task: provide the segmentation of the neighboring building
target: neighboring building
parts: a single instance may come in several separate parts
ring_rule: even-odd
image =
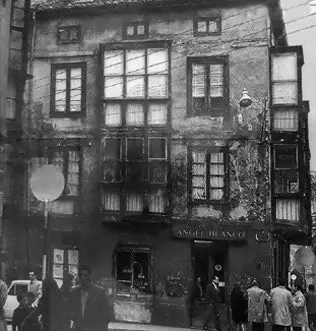
[[[65,175],[65,190],[57,201],[50,203],[50,244],[49,269],[60,284],[68,272],[77,272],[79,262],[92,265],[94,279],[107,286],[117,320],[181,326],[198,325],[201,316],[188,314],[192,284],[199,275],[205,284],[215,273],[220,277],[222,294],[225,299],[236,280],[246,283],[255,276],[267,289],[288,272],[289,243],[308,244],[310,225],[309,157],[307,123],[308,103],[302,101],[301,85],[302,47],[288,47],[278,1],[229,0],[223,1],[129,1],[113,2],[108,0],[67,2],[34,0],[35,15],[31,59],[33,79],[29,83],[30,98],[24,121],[24,149],[28,151],[25,183],[39,164],[54,163]],[[26,215],[30,258],[35,268],[41,266],[43,241],[42,231],[43,207],[28,189]],[[252,100],[251,105],[246,90],[240,105],[243,88],[247,88]]]
[[[29,29],[28,24],[30,16],[30,0],[5,0],[0,2],[0,42],[1,46],[0,51],[0,223],[1,253],[1,278],[7,280],[17,275],[16,272],[18,268],[16,261],[23,264],[25,269],[26,261],[23,261],[25,254],[17,256],[12,254],[7,254],[10,250],[10,246],[16,244],[15,237],[19,237],[19,244],[23,245],[24,241],[22,236],[15,234],[21,231],[20,221],[24,214],[19,214],[19,202],[23,202],[23,198],[19,199],[17,194],[23,186],[18,189],[19,181],[14,179],[22,178],[23,185],[23,163],[19,155],[19,149],[18,145],[21,138],[21,115],[23,104],[23,96],[26,78],[27,78],[27,61],[28,41],[27,36]],[[20,170],[22,177],[19,177]]]

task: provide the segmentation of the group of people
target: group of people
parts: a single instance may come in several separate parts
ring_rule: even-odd
[[[271,290],[269,294],[264,290],[260,288],[257,280],[253,280],[250,288],[244,292],[239,284],[235,284],[230,296],[231,302],[232,318],[236,326],[236,330],[243,330],[245,324],[249,323],[252,330],[259,331],[264,331],[265,323],[269,322],[272,326],[272,331],[289,331],[292,326],[292,331],[303,331],[307,326],[312,331],[316,330],[316,299],[315,286],[311,284],[307,293],[304,293],[302,288],[298,283],[294,283],[290,289],[286,285],[286,280],[280,280],[279,285]]]
[[[91,271],[89,267],[84,266],[79,268],[79,286],[75,285],[74,279],[71,275],[66,282],[59,288],[55,280],[51,277],[47,277],[43,281],[42,286],[36,279],[36,275],[32,283],[32,279],[27,293],[19,293],[17,297],[20,306],[14,311],[12,325],[12,331],[68,331],[71,329],[75,331],[104,331],[108,323],[112,318],[111,314],[112,310],[108,302],[107,297],[103,288],[93,284],[91,281]],[[7,288],[4,282],[0,281],[0,306],[2,310],[0,331],[6,331],[5,319],[3,308],[7,295]]]

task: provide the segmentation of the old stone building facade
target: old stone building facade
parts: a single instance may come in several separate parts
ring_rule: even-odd
[[[278,277],[287,275],[286,253],[289,242],[303,242],[308,240],[309,224],[309,157],[307,127],[308,104],[302,101],[301,84],[302,48],[288,46],[279,1],[249,1],[243,0],[209,1],[107,1],[35,1],[30,60],[33,78],[29,83],[29,98],[23,124],[25,159],[25,186],[36,167],[48,163],[56,165],[65,175],[65,188],[61,198],[49,204],[50,242],[49,270],[60,284],[68,272],[76,273],[79,263],[90,264],[95,280],[106,286],[117,320],[183,326],[200,323],[198,314],[191,309],[193,282],[200,276],[204,284],[215,274],[219,277],[224,302],[232,286],[238,280],[247,283],[251,277],[257,277],[265,288],[272,286]],[[36,200],[29,188],[25,187],[25,219],[29,230],[27,234],[28,253],[35,269],[41,270],[43,239],[43,204]]]

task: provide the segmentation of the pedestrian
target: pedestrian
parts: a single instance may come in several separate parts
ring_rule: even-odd
[[[38,306],[29,314],[22,324],[22,330],[26,323],[41,315],[42,331],[61,331],[66,330],[65,315],[65,309],[63,300],[62,295],[56,282],[52,277],[47,277],[43,282],[42,295],[38,302]]]
[[[292,317],[292,323],[293,331],[303,331],[303,327],[304,329],[308,326],[308,316],[305,297],[302,291],[302,287],[297,283],[294,283],[293,288],[293,295],[294,303],[296,308],[293,312]]]
[[[230,295],[230,299],[232,314],[232,319],[235,324],[236,330],[237,331],[242,331],[244,328],[244,326],[247,322],[247,299],[241,288],[240,283],[236,283],[233,288]]]
[[[20,330],[23,331],[40,331],[41,328],[37,317],[35,317],[28,319],[24,324],[20,326]],[[22,322],[30,315],[33,310],[35,310],[34,304],[35,300],[35,296],[33,292],[29,292],[25,294],[27,304],[25,310],[24,315],[24,319],[23,317]]]
[[[42,294],[42,287],[41,282],[37,280],[37,276],[35,272],[34,271],[30,271],[29,273],[29,277],[30,281],[28,288],[28,292],[30,292],[34,293],[35,297],[35,300],[33,306],[36,306]]]
[[[311,331],[316,331],[316,297],[315,286],[314,284],[310,284],[308,287],[308,291],[306,294],[306,302],[308,315],[309,327]]]
[[[19,304],[19,306],[14,310],[12,320],[12,331],[21,331],[21,325],[25,318],[29,315],[30,311],[28,308],[28,302],[26,294],[22,293],[19,293],[16,298]]]
[[[108,324],[112,318],[112,307],[110,306],[106,296],[104,288],[93,284],[91,280],[91,269],[87,266],[81,266],[79,269],[79,274],[80,286],[74,288],[71,292],[70,310],[74,328],[75,331],[87,330],[100,331],[108,330],[107,329]]]
[[[191,287],[190,294],[190,301],[189,306],[190,304],[190,310],[191,322],[192,322],[194,318],[201,310],[201,308],[204,308],[205,295],[201,277],[199,275],[194,282]]]
[[[71,317],[70,313],[71,309],[71,290],[76,286],[75,283],[75,275],[71,273],[69,273],[65,279],[65,280],[60,289],[63,299],[64,303],[65,315],[65,322],[67,326],[68,324],[68,329],[70,329],[71,325]]]
[[[286,289],[286,280],[280,279],[278,286],[272,289],[270,294],[271,298],[272,327],[272,331],[283,331],[288,330],[292,323],[292,316],[291,318],[292,313],[295,309],[294,299],[293,298],[291,292]]]
[[[264,331],[264,323],[268,322],[267,315],[267,304],[270,300],[270,297],[265,290],[261,289],[257,280],[255,279],[251,282],[251,287],[247,290],[248,306],[248,322],[251,323],[252,329],[254,331]]]
[[[217,331],[221,331],[220,313],[219,306],[222,300],[221,299],[219,287],[218,288],[219,282],[219,278],[215,276],[212,280],[207,286],[206,288],[206,292],[205,296],[208,303],[208,314],[206,319],[203,325],[203,329],[205,330],[209,330],[209,326],[212,321],[215,325]]]
[[[0,331],[5,331],[7,330],[7,326],[5,318],[4,310],[3,308],[7,299],[8,291],[7,286],[4,281],[0,279]]]

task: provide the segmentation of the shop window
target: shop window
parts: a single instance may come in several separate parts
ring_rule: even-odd
[[[65,44],[72,43],[77,43],[81,41],[81,27],[79,26],[65,26],[61,27],[58,27],[57,32],[57,43]]]
[[[216,17],[206,18],[198,17],[200,18],[195,18],[193,23],[194,29],[194,35],[197,36],[216,35],[220,35],[221,33],[221,19],[220,17]]]
[[[124,25],[123,30],[123,35],[124,39],[141,39],[148,38],[149,28],[148,22],[142,22],[144,21],[140,22],[131,22]]]
[[[188,58],[188,112],[194,116],[208,115],[215,116],[222,116],[225,106],[228,101],[227,88],[228,84],[227,63],[224,58],[212,57],[208,57],[204,58]]]
[[[273,112],[273,127],[274,131],[286,131],[293,132],[298,131],[298,124],[299,120],[298,117],[298,111],[295,109],[288,109],[280,110],[275,109]]]
[[[299,180],[298,157],[298,152],[296,146],[286,145],[287,146],[275,146],[274,154],[275,158],[274,166],[275,188],[275,194],[284,194],[299,193]]]
[[[74,64],[52,64],[52,70],[51,115],[53,117],[68,117],[81,116],[85,114],[86,72],[86,63],[78,63]]]
[[[104,53],[104,121],[106,126],[116,127],[120,126],[133,127],[161,126],[167,124],[167,109],[169,93],[169,62],[168,49],[164,48],[149,48],[139,49],[126,49],[121,45],[122,50],[106,50]]]
[[[272,105],[298,105],[298,90],[297,57],[297,53],[280,53],[278,54],[272,54],[272,62],[271,66],[272,74]]]
[[[79,258],[79,251],[74,249],[63,249],[55,248],[53,250],[52,273],[53,277],[56,281],[60,288],[69,274],[73,275],[76,280],[78,276]]]
[[[222,201],[226,199],[226,183],[225,179],[227,160],[227,153],[223,150],[198,150],[196,151],[192,150],[192,162],[191,169],[192,179],[191,183],[192,187],[192,200],[197,202],[200,201]]]
[[[151,289],[151,251],[149,248],[135,247],[131,247],[127,246],[125,247],[118,247],[115,256],[116,260],[115,267],[115,273],[116,279],[118,283],[118,291],[127,292],[131,290],[137,290],[144,293],[150,293]]]

